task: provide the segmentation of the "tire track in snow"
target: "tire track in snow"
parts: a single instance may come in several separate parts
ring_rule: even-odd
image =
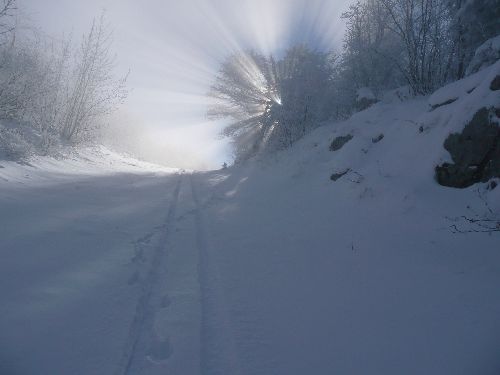
[[[205,220],[195,181],[195,176],[191,173],[190,180],[192,195],[195,205],[196,241],[199,253],[198,278],[200,287],[201,309],[200,356],[200,375],[226,374],[237,375],[241,374],[236,347],[233,336],[229,317],[217,266],[211,257],[209,244],[207,237]]]
[[[160,271],[165,262],[168,251],[167,246],[170,234],[173,228],[181,186],[183,179],[183,173],[178,178],[172,197],[165,222],[161,229],[162,231],[152,258],[151,265],[145,279],[141,283],[141,293],[133,320],[129,328],[129,333],[126,341],[122,359],[115,375],[124,375],[129,374],[132,366],[137,360],[142,359],[139,355],[146,356],[146,348],[140,347],[140,343],[147,337],[144,335],[151,335],[153,326],[155,309],[152,303],[152,298],[154,286],[158,283],[158,279]]]

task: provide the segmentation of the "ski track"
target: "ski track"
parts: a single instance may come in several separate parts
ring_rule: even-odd
[[[191,174],[190,179],[192,195],[195,206],[196,241],[199,253],[198,276],[200,289],[201,307],[200,358],[200,375],[211,375],[226,374],[237,375],[241,374],[237,350],[232,332],[230,316],[219,279],[219,274],[216,263],[213,259],[209,243],[207,239],[207,228],[203,211],[203,205],[199,198],[195,175]]]
[[[189,178],[194,209],[186,214],[193,215],[195,221],[191,230],[194,236],[198,255],[197,273],[199,292],[199,306],[200,312],[199,333],[200,367],[198,372],[202,375],[211,375],[226,374],[237,375],[241,374],[238,355],[232,328],[229,310],[221,287],[219,271],[208,242],[206,219],[203,211],[205,206],[201,201],[199,196],[196,175],[192,173]],[[154,324],[157,307],[156,298],[156,290],[162,281],[162,270],[167,268],[166,260],[169,254],[169,248],[173,245],[171,235],[175,226],[177,207],[184,177],[181,173],[176,183],[165,222],[158,230],[147,235],[148,240],[156,234],[160,236],[155,247],[152,260],[145,278],[141,282],[138,270],[134,276],[135,281],[140,283],[141,291],[133,320],[129,328],[129,334],[124,347],[123,356],[115,375],[129,375],[139,373],[145,369],[145,364],[148,359],[148,345],[155,340]],[[163,360],[168,360],[172,349],[168,340],[159,344],[164,355]],[[164,307],[164,296],[159,302],[159,307]],[[144,254],[136,254],[134,258],[142,258]]]
[[[161,231],[159,240],[154,252],[150,267],[146,277],[141,283],[141,292],[134,317],[129,329],[129,333],[128,338],[125,344],[122,360],[115,375],[124,375],[131,374],[132,366],[139,362],[144,360],[146,355],[144,347],[140,345],[144,340],[148,340],[153,334],[152,330],[154,321],[155,308],[152,303],[152,299],[154,287],[157,285],[160,271],[165,266],[165,262],[168,252],[168,246],[169,238],[173,228],[183,178],[183,174],[180,174],[176,183],[164,225],[160,229]]]

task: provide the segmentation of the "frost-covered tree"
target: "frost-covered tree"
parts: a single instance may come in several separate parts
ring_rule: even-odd
[[[16,8],[15,0],[0,0],[0,34],[1,44],[5,43],[5,41],[9,39],[10,35],[14,30],[15,26],[14,22],[14,12]]]
[[[15,4],[15,0],[2,0],[0,3],[0,118],[9,118],[12,114],[20,106],[19,99],[19,92],[23,89],[17,84],[21,74],[21,70],[20,65],[28,64],[29,58],[24,58],[23,54],[14,51],[15,34],[14,30],[15,23],[14,18]]]
[[[399,38],[391,32],[389,26],[390,14],[380,1],[374,0],[368,0],[363,2],[358,1],[350,6],[348,10],[342,16],[346,23],[343,52],[340,66],[341,72],[341,77],[345,82],[343,91],[352,99],[358,89],[365,87],[369,88],[375,92],[388,88],[396,87],[401,84],[401,76],[398,64],[402,57],[403,51],[403,46]]]
[[[331,116],[334,106],[330,103],[333,91],[332,86],[333,66],[330,54],[311,50],[302,45],[289,48],[281,59],[277,60],[272,56],[266,57],[254,52],[250,52],[231,56],[223,63],[212,87],[210,94],[215,101],[208,113],[210,118],[226,118],[231,122],[223,131],[223,135],[231,137],[235,146],[236,160],[243,160],[261,151],[270,151],[288,147],[312,129]]]
[[[346,20],[346,31],[339,80],[339,84],[352,100],[354,91],[360,87],[370,87],[375,93],[406,84],[410,86],[415,94],[428,94],[446,82],[462,78],[476,48],[489,38],[497,35],[500,31],[500,0],[357,0],[342,17]]]
[[[37,52],[41,56],[34,71],[32,81],[34,85],[33,92],[30,105],[28,106],[26,120],[33,125],[39,133],[41,141],[40,147],[44,152],[48,152],[53,144],[57,142],[63,127],[63,117],[67,101],[67,95],[69,75],[70,40],[63,40],[61,41],[52,41],[43,44],[43,52]]]
[[[0,9],[0,35],[2,39],[0,46],[0,120],[9,120],[0,124],[0,148],[11,148],[8,139],[19,139],[38,152],[49,152],[52,146],[63,139],[72,143],[95,137],[98,129],[102,126],[107,115],[112,112],[127,94],[125,86],[126,77],[116,78],[114,74],[115,59],[111,51],[111,31],[107,25],[103,16],[93,23],[89,33],[83,37],[80,49],[75,49],[69,39],[57,39],[49,37],[30,25],[23,25],[19,28],[9,28],[12,13],[15,9],[13,1],[4,1],[4,7]]]
[[[450,20],[450,10],[448,4],[441,0],[380,0],[390,17],[387,26],[400,40],[404,47],[404,55],[398,63],[401,71],[414,92],[418,94],[428,93],[440,86],[444,82],[447,72],[447,55],[450,48],[449,30]]]
[[[279,101],[274,102],[266,119],[268,127],[273,127],[273,132],[269,134],[269,142],[277,147],[287,147],[326,120],[332,116],[334,110],[332,101],[333,89],[333,59],[332,54],[314,51],[303,45],[299,45],[289,49],[281,60],[276,63],[276,90]]]
[[[277,100],[273,92],[276,88],[274,83],[272,71],[273,64],[263,56],[253,51],[231,55],[223,62],[209,94],[214,101],[208,112],[208,117],[212,119],[229,119],[229,124],[222,132],[223,136],[230,137],[233,143],[237,159],[244,159],[257,152],[258,146],[264,136],[264,118],[269,111],[273,102]]]
[[[111,51],[112,33],[103,15],[98,20],[94,20],[89,33],[83,37],[80,49],[77,55],[72,84],[69,94],[63,120],[62,137],[68,141],[77,141],[92,136],[93,131],[101,125],[100,121],[107,115],[114,111],[117,105],[121,103],[128,93],[125,87],[127,76],[118,79],[114,77],[115,57]]]

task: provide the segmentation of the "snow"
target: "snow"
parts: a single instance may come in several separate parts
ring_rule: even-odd
[[[442,145],[449,133],[460,131],[480,107],[500,104],[500,92],[489,91],[489,83],[500,67],[498,63],[481,73],[474,91],[468,94],[463,82],[442,90],[461,92],[453,103],[429,111],[429,98],[379,103],[344,122],[325,125],[277,155],[220,171],[189,173],[142,163],[101,148],[82,151],[67,159],[37,158],[24,165],[0,161],[0,294],[0,373],[13,374],[332,374],[496,374],[500,366],[500,323],[500,238],[497,233],[453,233],[452,224],[464,231],[474,228],[460,216],[498,216],[500,209],[500,188],[491,190],[481,183],[466,189],[448,189],[434,182],[434,166],[449,158]],[[328,151],[333,138],[350,133],[354,138],[338,151]],[[334,183],[329,176],[347,169],[351,171]],[[380,143],[371,140],[384,133]]]
[[[95,146],[80,149],[68,150],[57,157],[34,157],[23,161],[0,161],[0,179],[4,184],[8,182],[4,187],[11,187],[14,183],[17,187],[43,185],[67,180],[72,181],[75,177],[80,178],[100,176],[118,173],[127,173],[148,172],[152,173],[167,172],[178,172],[177,168],[168,168],[138,160],[132,157],[117,153],[103,146]]]
[[[130,318],[134,313],[139,288],[134,283],[135,263],[130,260],[147,244],[145,235],[163,221],[173,170],[138,162],[100,148],[86,150],[66,159],[38,158],[24,165],[0,161],[0,247],[2,254],[0,265],[0,292],[2,296],[0,311],[0,328],[2,335],[0,342],[0,374],[112,374],[122,350],[122,345],[111,344],[125,341]]]
[[[413,92],[410,86],[406,86],[400,87],[393,90],[390,90],[383,94],[382,98],[382,102],[387,103],[385,104],[398,103],[408,100],[414,97]]]
[[[367,87],[364,87],[357,90],[357,101],[365,100],[374,101],[376,100],[376,96],[375,95],[371,89]]]
[[[489,84],[496,75],[500,73],[500,59],[492,67],[484,69],[476,73],[443,87],[432,94],[429,98],[429,105],[434,108],[453,102],[462,97],[466,97],[468,93],[472,93],[481,83],[485,88],[489,88]]]

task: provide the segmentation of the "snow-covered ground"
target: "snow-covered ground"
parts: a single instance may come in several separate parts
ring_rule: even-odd
[[[125,158],[102,149],[84,151],[64,160],[38,158],[23,166],[10,162],[0,162],[0,247],[1,251],[0,274],[0,332],[0,374],[112,374],[121,355],[140,291],[135,277],[141,252],[147,247],[149,237],[162,230],[176,178],[174,171]]]
[[[460,216],[498,218],[500,207],[500,187],[491,190],[483,183],[462,190],[440,187],[434,180],[434,166],[449,158],[442,145],[449,132],[459,131],[482,105],[500,104],[499,91],[488,90],[489,80],[500,71],[497,63],[475,81],[475,90],[444,90],[436,96],[441,105],[450,91],[455,101],[432,110],[426,97],[399,103],[393,96],[344,122],[324,126],[298,142],[293,148],[271,157],[221,171],[194,173],[168,170],[122,157],[102,149],[78,154],[71,160],[36,159],[27,165],[0,162],[0,333],[0,374],[284,374],[381,374],[492,375],[500,372],[500,234],[467,232],[478,228]],[[353,138],[338,151],[328,150],[334,137],[352,134]],[[334,182],[329,176],[346,172]]]

